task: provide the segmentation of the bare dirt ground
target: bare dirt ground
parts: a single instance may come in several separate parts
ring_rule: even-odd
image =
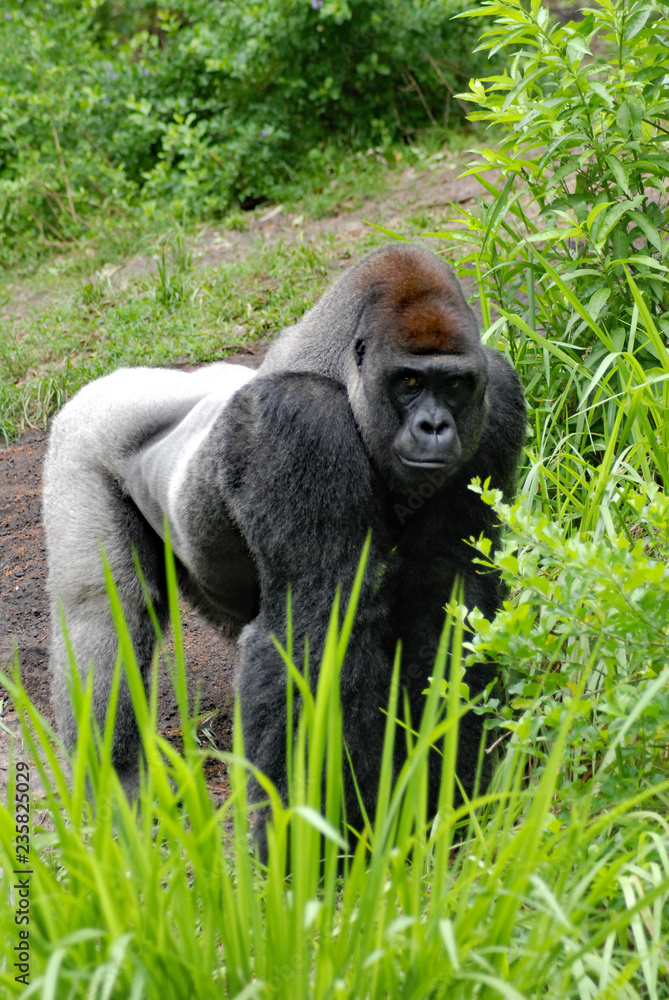
[[[5,669],[17,657],[24,685],[38,709],[53,723],[48,674],[49,613],[46,592],[46,560],[40,513],[43,460],[48,432],[31,431],[15,444],[0,449],[0,669]],[[296,224],[279,206],[269,210],[243,233],[214,230],[206,232],[195,248],[195,264],[211,267],[242,256],[256,240],[296,239],[301,229],[314,236],[325,233],[346,234],[350,239],[367,231],[366,219],[379,219],[384,227],[400,229],[402,217],[423,210],[428,216],[442,214],[450,203],[466,203],[480,196],[481,188],[474,178],[458,179],[456,170],[444,167],[418,174],[410,167],[385,199],[371,200],[354,212],[344,203],[332,218]],[[202,740],[223,749],[230,749],[232,724],[234,645],[218,634],[196,612],[183,605],[183,631],[191,697],[199,690],[200,714],[213,713],[201,725]],[[5,788],[11,752],[18,760],[24,753],[17,716],[6,696],[0,690],[0,787]],[[158,723],[160,732],[179,743],[178,712],[166,665],[160,664]],[[110,280],[120,283],[154,269],[155,258],[138,256],[120,266],[103,271]],[[17,287],[11,301],[2,310],[5,315],[24,315],[28,310],[45,306],[43,294],[31,297],[29,287]],[[218,797],[226,794],[227,781],[223,765],[213,762],[207,771],[211,792]],[[261,351],[250,350],[246,356],[226,359],[255,366],[259,363]]]

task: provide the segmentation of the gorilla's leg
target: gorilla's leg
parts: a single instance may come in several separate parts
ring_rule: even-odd
[[[166,614],[163,543],[126,494],[122,484],[122,457],[142,433],[146,437],[155,426],[128,397],[139,397],[140,380],[146,373],[118,373],[85,387],[61,412],[53,422],[45,466],[43,509],[49,569],[48,584],[51,612],[50,660],[52,695],[58,731],[68,749],[76,745],[77,729],[70,692],[71,669],[62,626],[64,618],[78,668],[84,681],[94,662],[93,709],[99,725],[104,726],[118,648],[105,582],[102,549],[109,563],[142,672],[146,677],[156,639],[134,564],[132,550],[135,546],[156,613],[164,622]],[[112,750],[113,761],[129,793],[136,784],[139,759],[138,731],[125,675],[121,679]],[[121,410],[124,402],[130,413]]]
[[[99,726],[104,727],[118,647],[118,642],[106,589],[101,551],[102,545],[115,581],[142,675],[146,679],[155,643],[155,635],[133,560],[132,549],[136,550],[148,590],[162,625],[167,618],[163,544],[119,486],[103,470],[77,469],[68,464],[71,475],[50,474],[51,491],[45,503],[45,518],[48,528],[49,582],[52,622],[51,649],[52,697],[59,732],[68,749],[76,744],[77,728],[69,688],[70,664],[61,621],[61,609],[77,665],[83,679],[94,662],[93,707]],[[125,674],[121,678],[111,758],[128,792],[134,791],[139,760],[139,736]],[[52,519],[50,505],[55,491],[58,495],[59,514]]]

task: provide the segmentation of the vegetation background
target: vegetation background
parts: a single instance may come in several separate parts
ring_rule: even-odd
[[[176,0],[167,4],[144,0],[72,3],[65,0],[9,3],[4,9],[2,75],[0,82],[0,259],[7,263],[31,252],[29,244],[70,244],[121,217],[134,214],[221,218],[233,204],[247,209],[283,194],[287,185],[303,194],[339,165],[343,153],[410,140],[431,124],[447,128],[463,121],[462,106],[453,96],[486,61],[471,54],[478,30],[465,21],[455,27],[449,17],[464,9],[464,0],[428,0],[407,4],[392,0],[267,0],[231,4],[210,0]]]
[[[590,7],[564,3],[558,17],[538,0],[485,0],[472,10],[449,0],[268,0],[264,2],[75,3],[37,1],[3,6],[0,75],[0,232],[7,298],[26,288],[46,290],[48,305],[23,318],[5,317],[0,330],[0,417],[6,439],[43,420],[82,383],[122,363],[201,362],[296,317],[323,289],[334,238],[309,238],[307,220],[391,185],[399,171],[440,170],[464,145],[477,146],[464,169],[481,183],[481,201],[439,214],[406,213],[395,238],[422,236],[451,257],[480,311],[485,341],[506,352],[521,373],[531,414],[517,504],[507,508],[486,484],[474,484],[507,525],[504,547],[493,559],[509,584],[509,600],[492,623],[453,598],[420,732],[406,731],[396,678],[389,692],[386,754],[378,808],[361,837],[342,840],[341,772],[345,766],[336,686],[355,607],[335,611],[315,696],[285,649],[289,691],[302,702],[299,721],[288,737],[292,789],[287,805],[267,786],[275,821],[268,868],[262,868],[249,852],[242,734],[238,726],[228,762],[232,794],[217,808],[206,791],[194,706],[189,707],[173,580],[174,682],[184,729],[182,756],[156,730],[155,697],[142,688],[112,582],[108,581],[127,672],[148,756],[139,812],[127,805],[109,763],[110,729],[100,734],[90,719],[90,688],[74,688],[82,732],[70,782],[55,751],[57,741],[26,695],[16,671],[4,681],[8,697],[24,717],[24,743],[45,788],[48,823],[31,819],[30,987],[16,979],[17,893],[6,873],[0,978],[7,995],[55,997],[526,998],[669,998],[669,468],[668,254],[669,8],[659,0],[594,0]],[[195,226],[253,227],[273,202],[289,208],[296,236],[211,272],[194,265]],[[505,751],[491,789],[458,807],[453,773],[459,715],[482,711]],[[460,678],[467,658],[495,657],[504,681],[473,705]],[[154,251],[158,263],[123,289],[104,267],[140,246]],[[0,821],[3,872],[17,866],[17,770]],[[426,759],[431,744],[445,755],[439,815],[433,823],[425,814]],[[410,759],[395,783],[390,779],[393,740],[407,739]],[[374,230],[364,240],[337,239],[337,253],[349,254],[394,235]],[[474,539],[482,566],[492,559],[486,539]]]

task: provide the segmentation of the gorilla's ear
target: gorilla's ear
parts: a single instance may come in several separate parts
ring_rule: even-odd
[[[358,367],[360,367],[362,363],[366,348],[364,340],[361,338],[356,341],[354,350],[356,355],[357,363]]]

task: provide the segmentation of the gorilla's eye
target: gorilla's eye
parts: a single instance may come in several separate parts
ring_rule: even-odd
[[[449,379],[449,387],[452,388],[458,388],[461,383],[461,379],[458,377],[453,377]]]
[[[417,376],[411,374],[407,374],[402,377],[402,381],[403,385],[409,388],[414,388],[418,386],[419,380]]]

